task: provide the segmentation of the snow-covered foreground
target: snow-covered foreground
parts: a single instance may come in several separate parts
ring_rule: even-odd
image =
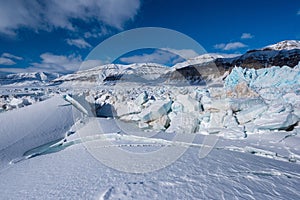
[[[1,113],[0,118],[1,130],[0,137],[1,161],[0,166],[1,168],[5,167],[5,162],[22,157],[26,151],[42,144],[64,138],[67,132],[73,124],[72,110],[71,107],[66,105],[67,103],[60,97],[54,97],[47,100],[30,106],[14,110],[7,112]]]
[[[293,69],[285,67],[256,70],[234,68],[225,81],[225,87],[209,87],[199,86],[177,87],[173,85],[157,86],[140,86],[135,83],[100,86],[96,88],[78,88],[56,89],[42,101],[34,102],[30,105],[0,113],[0,199],[185,199],[299,199],[300,171],[300,130],[299,121],[300,109],[299,76],[300,64]]]
[[[121,172],[106,166],[92,156],[87,150],[80,139],[78,133],[72,134],[73,113],[69,104],[60,97],[54,97],[45,101],[26,107],[0,114],[1,128],[1,166],[0,177],[1,199],[120,199],[259,199],[298,199],[300,195],[298,188],[300,181],[300,169],[299,165],[300,149],[299,127],[290,132],[277,132],[251,135],[245,139],[237,140],[230,140],[219,138],[218,143],[205,158],[199,158],[199,151],[206,136],[196,133],[195,139],[183,156],[167,167],[153,172],[136,174]],[[123,134],[113,119],[91,118],[78,125],[77,132],[79,132],[96,119],[102,126],[105,139],[109,139],[121,148],[126,148],[132,151],[138,151],[142,148],[170,147],[175,146],[180,148],[181,143],[172,142],[163,132],[150,138],[144,138]],[[90,140],[101,140],[101,137],[95,137]],[[110,147],[102,146],[103,150]],[[63,138],[68,135],[65,141]],[[213,135],[209,137],[217,137]]]

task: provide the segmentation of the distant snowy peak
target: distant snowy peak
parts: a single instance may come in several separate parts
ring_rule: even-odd
[[[49,81],[59,77],[59,74],[57,73],[40,72],[31,72],[29,73],[21,73],[13,74],[9,74],[5,77],[12,79],[34,79],[40,81]]]
[[[60,76],[58,73],[40,72],[30,72],[26,73],[21,73],[11,74],[5,75],[0,78],[0,84],[3,85],[15,85],[22,86],[20,85],[28,86],[33,85],[38,86],[36,85],[46,84]]]
[[[261,49],[262,50],[277,50],[275,51],[285,50],[300,49],[300,41],[296,40],[284,40],[286,41],[282,41],[278,43],[271,45],[269,45]]]
[[[234,59],[223,59],[221,64],[227,68],[231,68],[235,66],[239,66],[249,68],[256,68],[256,69],[274,66],[288,66],[293,67],[297,65],[300,61],[300,41],[294,40],[286,40],[276,44],[270,45],[260,49],[255,50],[251,50],[247,52],[241,56]]]

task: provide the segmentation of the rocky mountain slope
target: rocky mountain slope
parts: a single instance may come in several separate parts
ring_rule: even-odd
[[[179,79],[180,77],[184,77],[188,80],[202,79],[207,80],[213,78],[218,77],[225,73],[225,71],[231,71],[235,66],[239,66],[243,68],[250,68],[259,69],[274,66],[280,66],[278,67],[286,66],[295,67],[300,61],[300,41],[292,40],[286,40],[273,45],[270,45],[263,48],[249,51],[242,55],[235,56],[233,55],[223,56],[225,55],[200,55],[203,57],[211,59],[195,59],[191,62],[189,61],[181,63],[175,65],[176,70],[174,70],[167,75],[172,79]],[[193,73],[194,70],[198,73]],[[193,74],[191,77],[191,73]]]

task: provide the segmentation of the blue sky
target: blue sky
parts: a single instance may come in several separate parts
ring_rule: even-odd
[[[67,0],[49,0],[42,3],[37,0],[26,1],[22,0],[0,0],[0,72],[46,71],[66,73],[76,70],[91,50],[104,40],[113,35],[129,29],[144,27],[163,27],[178,31],[192,38],[204,47],[207,52],[216,53],[225,53],[238,54],[243,53],[250,49],[258,48],[284,40],[291,39],[300,40],[300,0],[274,0],[270,1],[252,0],[158,0]],[[147,57],[162,56],[162,52],[148,49],[134,58],[144,60],[143,55]],[[95,60],[86,64],[97,65],[102,62]],[[125,56],[135,56],[130,53]]]

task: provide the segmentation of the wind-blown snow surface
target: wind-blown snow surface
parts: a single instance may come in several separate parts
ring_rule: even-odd
[[[263,135],[257,135],[242,141],[219,140],[218,144],[206,158],[202,159],[198,157],[199,148],[195,145],[191,147],[181,158],[171,165],[158,171],[142,174],[133,174],[120,172],[105,166],[91,156],[81,143],[75,143],[65,148],[63,146],[55,153],[38,156],[11,164],[1,161],[7,167],[1,169],[0,176],[1,199],[32,199],[37,198],[48,199],[168,199],[172,198],[177,199],[283,199],[298,199],[300,195],[298,188],[300,180],[300,169],[297,163],[288,162],[278,156],[284,156],[290,151],[296,151],[299,140],[298,136],[287,138],[281,141],[287,134],[281,133]],[[105,132],[117,131],[116,127],[112,129],[113,122],[106,119],[99,119],[101,123],[107,124]],[[201,144],[203,139],[203,135],[197,135],[194,144]],[[159,143],[145,143],[145,145],[167,145],[162,139]],[[132,143],[129,137],[125,139],[120,139],[126,144]],[[19,109],[19,114],[23,113],[25,109]],[[52,109],[57,106],[52,105],[47,108]],[[75,136],[68,141],[76,141]],[[116,138],[116,134],[107,134]],[[29,142],[32,138],[25,140]],[[63,123],[54,123],[58,125]]]
[[[300,153],[300,127],[295,122],[296,118],[289,119],[291,127],[285,127],[284,123],[275,119],[288,119],[289,114],[294,117],[299,114],[297,88],[286,84],[278,94],[284,96],[285,105],[276,104],[276,95],[268,85],[264,87],[254,87],[247,85],[258,78],[249,79],[241,78],[245,73],[240,73],[241,69],[236,69],[238,76],[233,72],[226,80],[231,83],[237,83],[233,88],[238,95],[231,99],[224,98],[225,88],[179,88],[179,93],[172,87],[156,88],[147,87],[147,93],[138,93],[138,89],[121,92],[128,95],[118,95],[119,101],[132,104],[130,114],[139,113],[140,126],[149,126],[156,130],[165,128],[168,121],[166,117],[158,118],[168,114],[171,119],[170,125],[183,137],[193,134],[196,138],[190,143],[172,141],[174,134],[161,131],[149,138],[144,130],[132,129],[140,134],[134,135],[125,130],[135,126],[131,123],[124,123],[115,119],[90,117],[88,111],[83,114],[77,110],[83,110],[76,100],[75,96],[64,96],[68,101],[63,100],[63,94],[55,95],[44,101],[22,108],[0,113],[0,195],[1,199],[162,199],[299,199],[300,169],[299,165]],[[121,172],[106,166],[94,158],[86,148],[85,143],[94,141],[111,140],[115,146],[129,151],[143,153],[163,147],[170,148],[188,146],[188,150],[172,164],[153,172],[137,174]],[[99,123],[103,129],[100,135],[94,134],[90,137],[82,137],[89,126],[95,121]],[[205,140],[216,140],[217,143],[205,158],[198,157]],[[111,104],[118,101],[113,99],[112,94],[103,89],[101,94],[96,101],[103,108],[108,98]],[[193,114],[201,112],[199,128],[180,127],[194,121]],[[262,121],[267,123],[275,129],[265,128],[255,132],[253,126],[259,126]],[[116,104],[116,113],[125,117],[123,107]],[[175,93],[177,98],[172,103],[166,98]],[[240,129],[244,122],[249,125],[246,130]],[[112,147],[108,146],[97,146],[104,151]],[[282,72],[272,68],[269,72],[275,74]],[[175,119],[186,118],[186,124]],[[118,163],[119,155],[111,155]],[[226,126],[218,129],[224,124],[220,122],[221,117]],[[245,99],[245,94],[255,98]],[[125,118],[131,122],[136,118]],[[297,68],[287,72],[292,74]],[[143,105],[145,109],[133,105]],[[233,137],[237,133],[243,137]],[[116,88],[108,88],[107,91],[111,91]],[[242,92],[237,89],[242,85]],[[233,114],[229,109],[236,109]],[[230,130],[231,126],[238,130]],[[89,94],[95,92],[90,89]],[[201,99],[196,101],[200,94]],[[77,109],[71,105],[77,105]],[[235,118],[240,122],[239,126]],[[239,82],[240,77],[243,81]]]
[[[0,166],[2,166],[4,161],[11,161],[22,157],[24,153],[28,150],[49,142],[64,138],[67,132],[73,124],[72,111],[71,106],[65,106],[66,102],[60,97],[54,97],[50,99],[24,108],[1,113],[0,118],[1,129],[0,130],[0,159],[1,161]]]

